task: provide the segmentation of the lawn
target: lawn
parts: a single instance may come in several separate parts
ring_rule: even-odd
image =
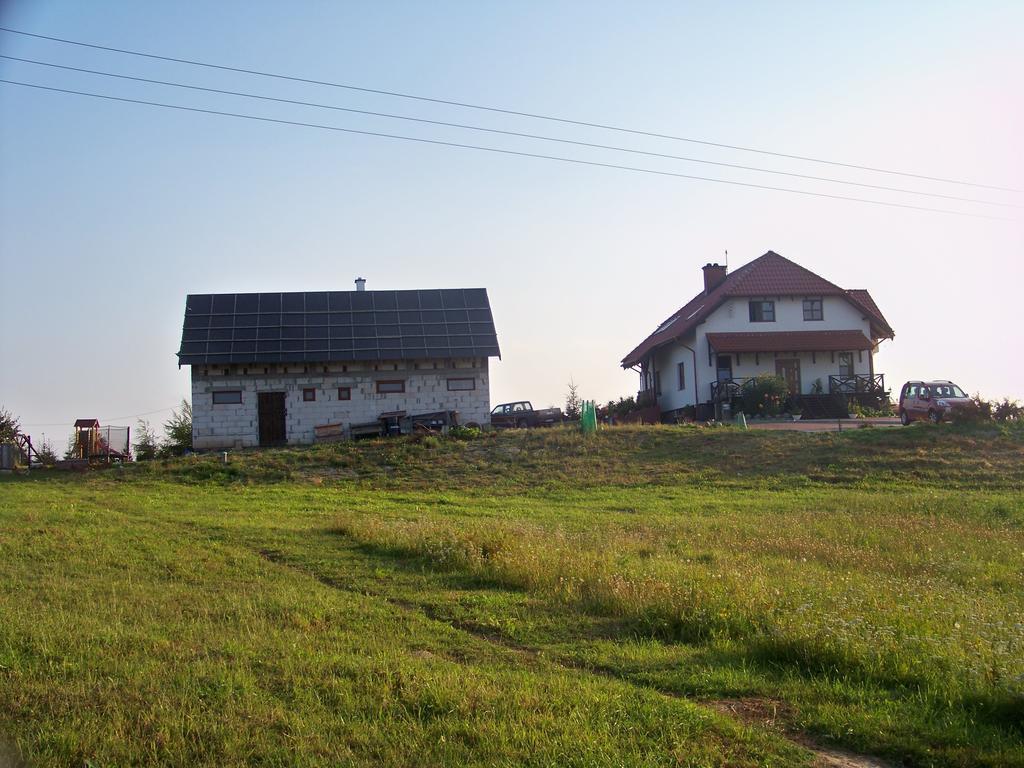
[[[837,748],[913,766],[1024,766],[1024,430],[919,427],[802,434],[694,428],[617,428],[586,438],[570,430],[517,431],[466,441],[426,438],[290,449],[188,458],[76,475],[45,472],[0,479],[0,739],[32,765],[744,766],[829,764],[821,749]]]

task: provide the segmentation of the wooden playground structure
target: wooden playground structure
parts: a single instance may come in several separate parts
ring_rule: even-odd
[[[126,461],[131,460],[130,445],[130,427],[102,427],[97,419],[77,419],[74,424],[74,442],[69,460],[96,462]]]
[[[132,461],[129,426],[101,426],[97,418],[76,419],[73,425],[72,439],[64,458],[53,463],[55,467],[62,468],[86,467],[90,464]],[[17,431],[13,444],[2,446],[5,450],[0,452],[0,469],[13,470],[18,466],[30,468],[44,464],[44,457],[40,455],[38,447],[33,444],[30,436]]]

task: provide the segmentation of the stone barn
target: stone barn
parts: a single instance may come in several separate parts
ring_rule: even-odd
[[[198,450],[313,443],[317,426],[338,425],[349,435],[351,426],[378,420],[382,414],[458,411],[461,423],[485,423],[489,417],[489,357],[501,357],[486,289],[392,290],[366,291],[361,278],[355,291],[188,295],[178,364],[191,366],[193,429],[193,444]]]

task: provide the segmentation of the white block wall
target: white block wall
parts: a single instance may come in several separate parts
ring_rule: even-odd
[[[306,444],[314,442],[314,426],[342,423],[347,430],[350,424],[375,421],[382,412],[405,410],[409,415],[444,410],[459,411],[461,423],[488,423],[490,410],[488,358],[400,361],[336,364],[263,364],[192,367],[193,446],[197,449],[215,449],[253,447],[259,445],[258,392],[285,392],[286,436],[288,444]],[[219,390],[241,391],[242,404],[213,404],[213,392]],[[405,380],[405,393],[378,394],[376,382]],[[473,378],[476,389],[449,391],[448,379]],[[303,391],[306,387],[316,389],[316,401],[303,401]],[[338,387],[350,387],[351,400],[338,400]]]

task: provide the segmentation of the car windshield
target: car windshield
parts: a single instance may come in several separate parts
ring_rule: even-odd
[[[933,384],[931,387],[933,396],[943,398],[966,398],[967,396],[959,387],[954,384]]]

